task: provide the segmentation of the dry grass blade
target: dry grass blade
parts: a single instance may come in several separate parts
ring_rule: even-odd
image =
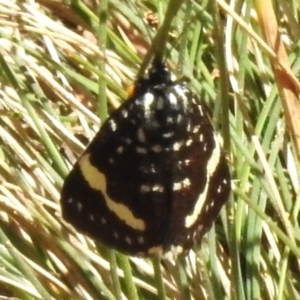
[[[256,7],[257,9],[258,17],[261,27],[266,39],[267,43],[276,55],[276,60],[272,59],[271,61],[274,73],[285,114],[285,118],[287,123],[288,129],[294,142],[295,147],[299,160],[300,156],[300,105],[298,97],[300,91],[299,88],[299,82],[296,86],[289,74],[291,74],[290,65],[284,45],[282,41],[273,7],[271,1],[257,1]],[[286,70],[282,70],[278,63],[284,66]],[[287,69],[290,72],[286,72]]]

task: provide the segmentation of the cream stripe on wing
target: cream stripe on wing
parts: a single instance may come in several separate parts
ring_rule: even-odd
[[[185,218],[185,227],[189,228],[190,227],[195,223],[202,211],[203,206],[207,198],[207,194],[211,177],[215,171],[219,163],[221,154],[221,151],[218,139],[216,135],[214,133],[215,147],[212,153],[212,154],[207,163],[206,178],[205,187],[194,206],[193,212]],[[213,201],[212,204],[213,206]]]
[[[85,154],[79,159],[78,163],[83,176],[90,186],[92,188],[99,191],[103,194],[107,207],[120,219],[126,223],[127,225],[136,230],[144,231],[146,227],[145,222],[141,219],[136,218],[131,211],[126,205],[122,204],[116,202],[107,195],[107,185],[106,176],[99,170],[92,165],[90,161],[90,154]]]

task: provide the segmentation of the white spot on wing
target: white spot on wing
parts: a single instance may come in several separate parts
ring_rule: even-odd
[[[144,96],[144,104],[147,109],[150,109],[150,105],[153,103],[154,99],[154,95],[151,93],[146,93]]]
[[[185,179],[179,182],[175,182],[173,185],[173,191],[180,190],[186,188],[191,185],[191,183],[189,179],[187,178],[185,178]]]
[[[147,153],[147,149],[143,147],[136,147],[136,152],[140,154],[146,154]]]
[[[222,191],[222,185],[219,185],[218,190],[217,188],[217,193],[221,193]]]
[[[81,212],[83,206],[81,202],[77,202],[77,208],[78,212]]]
[[[176,182],[178,183],[173,183],[173,191],[180,190],[181,190],[181,182]]]
[[[172,132],[167,132],[163,134],[163,137],[167,138],[172,137],[174,133]]]
[[[190,146],[192,143],[193,142],[192,139],[190,139],[186,141],[186,146]]]
[[[181,182],[183,183],[183,187],[187,187],[191,185],[191,181],[187,178],[186,178]]]
[[[167,123],[169,124],[173,124],[173,118],[171,117],[167,117]]]
[[[162,192],[164,191],[164,187],[161,185],[157,184],[150,186],[152,185],[147,185],[143,184],[142,186],[141,184],[141,191],[142,193],[146,193],[151,191],[152,192]]]
[[[184,102],[184,106],[188,105],[187,104],[187,98],[186,94],[187,90],[182,84],[176,84],[178,85],[174,85],[174,89],[176,93],[180,96],[181,99],[180,100]]]
[[[155,120],[153,120],[150,125],[155,128],[159,128],[162,126]]]
[[[143,143],[143,141],[144,143],[146,139],[144,130],[142,130],[144,129],[140,127],[137,132],[137,136],[139,141]]]
[[[164,149],[159,145],[155,145],[151,147],[151,150],[154,152],[158,153],[162,151]]]
[[[146,93],[144,96],[143,100],[145,112],[145,117],[148,118],[151,112],[151,106],[154,100],[154,95],[151,93]]]
[[[137,240],[139,244],[144,244],[144,238],[145,237],[141,236],[140,237],[139,236]]]
[[[125,147],[121,146],[117,148],[117,152],[121,154],[122,153],[123,153],[124,148]]]
[[[128,116],[128,111],[124,109],[121,111],[122,116],[125,118],[129,117]]]
[[[109,120],[109,124],[111,128],[111,129],[113,132],[116,131],[117,127],[117,125],[114,120],[110,119],[112,120]]]
[[[200,129],[200,125],[198,125],[194,127],[193,128],[192,132],[194,133],[198,133],[199,129]]]
[[[180,113],[177,117],[177,122],[180,123],[183,119],[182,115]]]
[[[162,97],[159,97],[156,104],[156,108],[157,110],[161,110],[164,106],[164,101]]]
[[[125,239],[126,243],[130,245],[132,244],[132,241],[130,237],[128,236],[126,236]]]
[[[179,141],[181,142],[175,142],[173,145],[173,151],[179,151],[182,145],[183,145],[183,141]]]
[[[141,192],[146,193],[146,192],[150,192],[151,189],[149,185],[141,185]]]
[[[186,159],[185,161],[184,159],[184,163],[187,167],[190,163],[192,161],[190,159]]]
[[[161,185],[157,185],[159,184],[155,185],[152,187],[152,191],[163,192],[164,191],[164,187]]]
[[[169,93],[168,98],[170,102],[170,104],[175,105],[173,106],[177,106],[177,98],[173,93]]]

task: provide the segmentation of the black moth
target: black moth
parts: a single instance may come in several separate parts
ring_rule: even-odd
[[[74,166],[63,185],[61,199],[63,217],[77,229],[93,238],[101,241],[108,246],[130,255],[147,255],[171,251],[179,253],[192,248],[194,239],[200,239],[216,219],[222,206],[228,199],[230,191],[230,173],[216,135],[203,107],[182,82],[172,80],[170,72],[160,60],[154,60],[146,76],[137,80],[133,95],[106,120],[100,130]]]

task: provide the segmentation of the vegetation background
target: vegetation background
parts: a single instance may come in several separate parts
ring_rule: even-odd
[[[196,1],[72,0],[0,0],[0,248],[0,299],[194,299],[281,300],[300,299],[299,202],[299,83],[296,77],[299,71],[300,3],[294,0],[262,1],[231,1],[230,5],[224,1]],[[186,257],[177,261],[152,259],[130,258],[106,249],[100,244],[80,234],[62,220],[60,213],[60,189],[71,165],[67,157],[77,158],[98,129],[103,118],[127,98],[126,90],[132,83],[166,14],[166,10],[170,12],[165,43],[167,63],[176,74],[191,78],[190,86],[211,112],[214,125],[222,135],[232,174],[233,192],[216,223],[197,248]]]

